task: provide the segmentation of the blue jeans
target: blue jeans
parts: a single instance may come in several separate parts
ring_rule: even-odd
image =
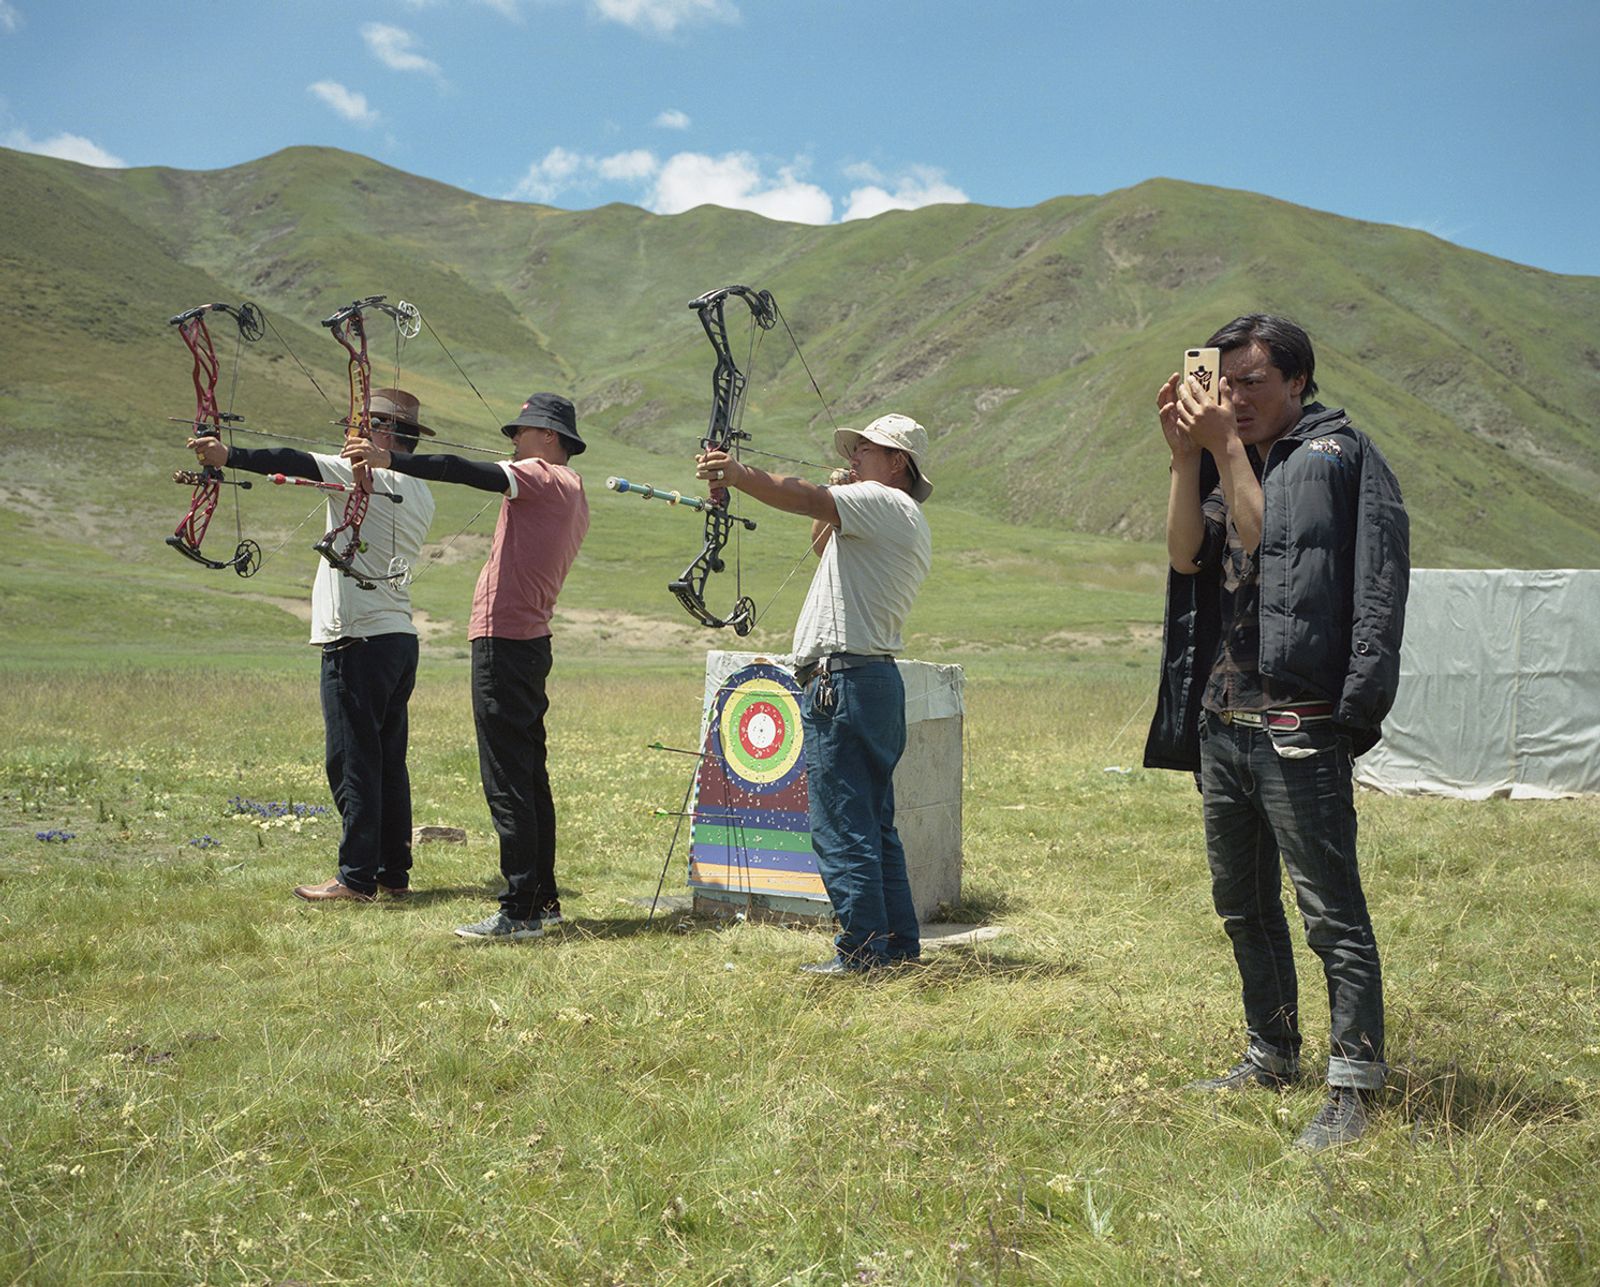
[[[338,875],[347,888],[373,895],[379,883],[392,889],[410,885],[412,808],[407,762],[409,698],[413,690],[418,660],[418,639],[414,634],[396,633],[342,641],[322,646],[321,699],[325,725],[325,771],[342,822]]]
[[[1207,710],[1200,721],[1201,786],[1214,905],[1231,940],[1240,974],[1251,1061],[1276,1074],[1295,1075],[1301,1046],[1293,952],[1281,896],[1280,858],[1289,875],[1310,946],[1322,960],[1327,985],[1331,1023],[1328,1081],[1331,1086],[1377,1089],[1385,1080],[1381,965],[1358,871],[1349,739],[1328,723],[1309,724],[1290,736],[1224,722]]]
[[[906,746],[904,686],[894,662],[886,660],[812,678],[804,690],[802,708],[811,836],[819,871],[841,926],[835,942],[841,960],[853,968],[863,969],[920,955],[920,936],[902,845],[894,824],[893,772]],[[822,684],[831,685],[833,702],[825,705],[817,698]]]

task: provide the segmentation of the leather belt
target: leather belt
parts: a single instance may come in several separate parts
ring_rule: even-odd
[[[883,662],[893,662],[894,656],[887,654],[859,654],[842,652],[828,655],[799,667],[795,672],[797,681],[804,684],[819,673],[834,673]]]
[[[1237,711],[1225,710],[1217,713],[1223,724],[1236,724],[1244,727],[1288,730],[1293,731],[1308,723],[1331,721],[1333,714],[1333,704],[1328,702],[1314,702],[1274,708],[1263,711]]]

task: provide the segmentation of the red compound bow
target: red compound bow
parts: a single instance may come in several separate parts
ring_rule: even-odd
[[[371,370],[364,317],[365,310],[381,311],[395,322],[399,341],[414,338],[420,332],[421,320],[418,309],[402,300],[391,306],[381,294],[356,300],[322,321],[348,355],[349,389],[349,413],[343,422],[347,438],[371,438]],[[368,549],[360,534],[370,500],[370,474],[358,465],[341,519],[313,547],[329,564],[365,589],[373,589],[378,581],[405,581],[412,573],[404,559],[392,558],[386,573],[376,574],[354,568],[355,557]],[[387,497],[397,502],[402,498],[390,492]]]
[[[264,318],[255,304],[247,302],[236,307],[220,303],[199,306],[170,318],[193,357],[192,378],[197,402],[191,426],[194,437],[220,437],[224,428],[240,423],[242,417],[219,409],[216,398],[219,364],[205,320],[206,313],[219,312],[234,319],[242,342],[254,342],[264,334]],[[180,470],[173,473],[173,481],[193,488],[190,507],[166,543],[188,558],[212,570],[231,568],[241,577],[252,576],[260,567],[261,555],[260,545],[236,532],[238,539],[234,555],[226,560],[214,560],[201,550],[223,486],[250,489],[250,481],[228,479],[221,469],[207,465],[199,470]]]

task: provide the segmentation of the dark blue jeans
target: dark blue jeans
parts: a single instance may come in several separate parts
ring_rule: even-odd
[[[1385,1081],[1382,982],[1379,956],[1358,872],[1349,740],[1329,723],[1312,724],[1278,742],[1293,758],[1280,754],[1271,731],[1224,723],[1209,711],[1201,718],[1201,785],[1214,903],[1231,940],[1240,975],[1251,1060],[1281,1075],[1297,1073],[1301,1042],[1293,950],[1282,901],[1280,861],[1288,872],[1310,945],[1324,965],[1331,1019],[1329,1085],[1376,1089]]]
[[[350,888],[371,895],[379,883],[393,889],[409,886],[412,823],[411,796],[406,758],[408,741],[408,702],[414,686],[418,657],[418,640],[414,634],[396,633],[364,639],[344,640],[322,647],[321,697],[325,726],[325,768],[334,802],[343,822],[339,853],[339,880]]]
[[[545,685],[552,666],[551,639],[547,637],[526,640],[484,637],[472,640],[472,697],[483,789],[500,844],[500,866],[508,885],[500,900],[505,915],[521,920],[561,911],[555,876],[556,818],[547,766],[545,716],[549,706]]]
[[[904,851],[894,824],[893,772],[906,746],[904,686],[894,662],[885,660],[814,678],[805,687],[802,704],[811,836],[821,877],[842,928],[835,941],[840,958],[852,968],[863,969],[920,955],[918,923],[907,874]],[[819,684],[830,684],[834,701],[826,706],[818,700]]]

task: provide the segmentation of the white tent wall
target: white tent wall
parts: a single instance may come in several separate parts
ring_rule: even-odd
[[[1411,578],[1397,698],[1378,745],[1355,762],[1357,782],[1390,793],[1438,794],[1462,798],[1547,798],[1600,792],[1600,570],[1468,570],[1414,569]]]

